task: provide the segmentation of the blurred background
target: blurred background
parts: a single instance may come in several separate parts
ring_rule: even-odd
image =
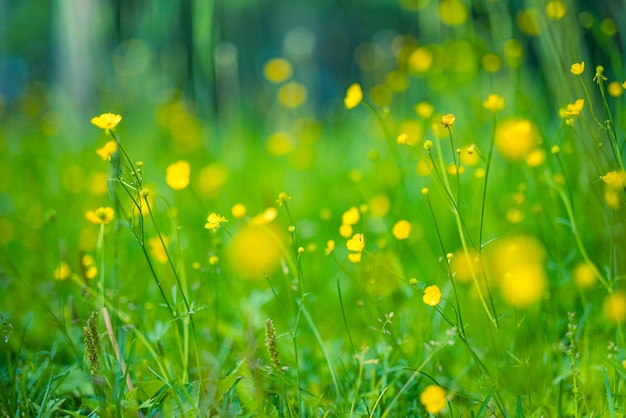
[[[557,111],[573,101],[580,84],[569,72],[570,64],[586,60],[590,80],[596,65],[604,65],[608,82],[618,82],[609,103],[620,112],[623,76],[626,16],[623,1],[539,1],[468,0],[248,1],[53,0],[41,2],[0,0],[0,238],[4,270],[17,274],[17,262],[33,281],[46,283],[60,259],[75,259],[77,252],[94,250],[96,230],[84,225],[84,211],[110,203],[106,183],[109,167],[94,152],[105,143],[103,132],[89,124],[91,117],[108,111],[124,116],[117,131],[131,156],[144,162],[146,185],[173,201],[174,195],[165,187],[165,166],[181,158],[192,165],[192,183],[181,225],[189,231],[189,243],[204,239],[203,218],[214,209],[225,213],[238,200],[257,213],[275,202],[277,192],[285,190],[300,199],[294,217],[319,220],[319,211],[330,205],[335,218],[350,205],[369,200],[374,193],[388,193],[393,204],[418,198],[393,191],[400,178],[376,118],[362,107],[350,113],[342,106],[346,88],[355,81],[362,84],[367,100],[385,116],[391,137],[406,131],[414,144],[433,134],[427,122],[416,120],[415,104],[430,103],[438,113],[454,112],[461,145],[484,144],[489,135],[491,118],[480,105],[488,93],[497,92],[507,99],[507,112],[540,121],[544,138],[554,138],[562,125]],[[322,247],[326,237],[313,227],[304,235]],[[288,68],[273,70],[267,64],[278,57]],[[190,255],[190,259],[206,259],[206,247]],[[409,190],[419,190],[426,180],[412,180]],[[3,273],[0,288],[7,290],[12,281]],[[612,168],[607,166],[588,174],[592,179]],[[354,186],[365,174],[367,182]]]

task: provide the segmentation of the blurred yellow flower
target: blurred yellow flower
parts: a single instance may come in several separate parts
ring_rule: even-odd
[[[287,201],[292,199],[292,197],[285,192],[280,192],[278,196],[278,198],[276,202],[279,206],[281,206]]]
[[[397,143],[401,145],[406,145],[409,139],[409,138],[408,134],[404,133],[400,133],[402,134],[399,134],[396,140]]]
[[[355,206],[351,207],[347,211],[342,214],[342,224],[345,225],[353,225],[357,223],[360,219],[360,214],[359,209]]]
[[[355,234],[347,243],[346,245],[348,250],[356,252],[362,252],[364,248],[365,244],[364,243],[364,238],[363,234]]]
[[[225,223],[229,221],[224,217],[219,214],[215,213],[211,213],[207,218],[207,221],[205,225],[205,229],[210,229],[214,231],[221,226],[222,223]]]
[[[606,185],[611,189],[618,190],[622,189],[626,187],[626,172],[621,170],[619,171],[614,171],[608,172],[604,175],[600,177]]]
[[[114,212],[113,208],[109,207],[100,207],[95,210],[90,210],[85,213],[85,216],[88,221],[94,224],[108,224],[114,217]]]
[[[111,130],[115,129],[116,127],[122,119],[121,115],[114,114],[110,113],[104,113],[91,119],[91,123],[97,127],[104,130],[106,134],[109,134]]]
[[[554,20],[558,20],[562,19],[565,15],[567,10],[565,4],[559,0],[549,1],[546,6],[546,14],[548,18]]]
[[[626,294],[622,291],[616,291],[606,297],[603,303],[603,312],[605,319],[609,322],[616,324],[623,324],[626,320]]]
[[[432,140],[425,140],[423,144],[423,148],[426,150],[428,150],[432,149],[434,145]]]
[[[436,414],[445,408],[447,400],[445,390],[441,387],[437,385],[428,385],[425,389],[420,396],[420,401],[425,408],[428,413],[432,414]]]
[[[592,263],[584,262],[579,262],[574,268],[572,274],[575,283],[578,287],[587,289],[593,287],[596,283],[598,279],[596,275],[596,267]]]
[[[455,121],[455,116],[452,114],[447,114],[441,117],[441,124],[445,126],[445,127],[449,127],[453,125]]]
[[[427,119],[431,117],[434,112],[434,108],[430,103],[426,102],[418,102],[420,103],[416,104],[414,109],[418,116],[422,118]]]
[[[106,143],[102,148],[96,150],[96,153],[101,157],[103,161],[111,161],[112,157],[112,155],[116,152],[117,148],[117,144],[116,141],[112,140]]]
[[[166,182],[168,186],[175,190],[180,190],[184,189],[189,185],[190,175],[190,164],[186,161],[180,160],[176,162],[169,165],[166,170]]]
[[[468,249],[467,253],[462,249],[458,249],[453,253],[453,257],[450,261],[450,268],[453,274],[454,280],[460,283],[468,283],[472,281],[472,277],[481,275],[482,270],[479,253],[476,250]]]
[[[355,107],[362,101],[363,97],[363,92],[361,86],[357,83],[353,83],[355,84],[350,85],[347,90],[346,95],[344,99],[344,104],[347,109],[351,109]]]
[[[306,101],[308,93],[306,87],[301,83],[295,81],[291,81],[281,86],[278,92],[278,99],[281,105],[286,108],[290,109],[294,109],[300,107]]]
[[[578,99],[572,104],[568,104],[565,109],[565,115],[572,116],[579,115],[582,110],[584,106],[584,99]]]
[[[71,273],[71,269],[69,265],[64,261],[61,261],[58,267],[54,270],[53,275],[54,279],[57,280],[65,280],[70,277]]]
[[[432,285],[425,288],[423,298],[423,302],[428,305],[433,307],[439,305],[442,295],[441,291],[437,285]]]
[[[290,63],[286,59],[280,58],[273,58],[266,63],[263,69],[264,77],[269,81],[273,83],[280,83],[286,80],[291,76],[293,71]]]
[[[325,255],[329,255],[334,252],[335,246],[335,241],[333,240],[328,240],[325,249]]]
[[[537,128],[530,120],[521,118],[510,118],[500,122],[496,128],[495,139],[495,146],[499,153],[506,159],[510,161],[518,161],[526,157],[529,152],[535,148],[539,140],[539,136]]]
[[[468,18],[468,13],[467,6],[462,2],[458,0],[441,0],[439,3],[439,15],[442,22],[447,25],[452,26],[459,25],[465,22]]]
[[[362,257],[362,253],[358,252],[359,253],[349,253],[348,256],[348,260],[353,263],[357,263],[361,261]]]
[[[624,89],[621,84],[617,81],[612,81],[614,82],[609,83],[607,87],[607,90],[609,94],[613,97],[618,97],[622,95]]]
[[[580,75],[584,72],[585,66],[584,61],[581,62],[572,64],[570,68],[571,73],[575,75]]]
[[[505,105],[503,97],[497,94],[489,94],[486,100],[482,103],[484,108],[493,112],[496,112],[503,109]]]
[[[410,234],[411,230],[411,223],[406,220],[400,220],[395,223],[392,229],[392,233],[396,239],[400,240],[404,240],[408,238]]]
[[[245,216],[247,212],[246,208],[243,204],[239,203],[237,203],[231,208],[231,212],[232,216],[236,219],[241,219]]]
[[[168,259],[167,254],[166,250],[163,246],[159,237],[152,237],[147,240],[148,247],[152,256],[153,256],[155,260],[161,264],[166,264]],[[166,247],[168,246],[169,241],[166,237],[162,237]]]
[[[274,207],[269,207],[261,213],[253,217],[249,222],[250,226],[259,225],[267,225],[274,221],[278,215],[278,210]]]
[[[342,224],[339,228],[339,233],[342,237],[347,238],[348,238],[352,235],[354,231],[352,226],[350,225]]]
[[[528,154],[526,158],[526,164],[531,167],[537,167],[541,165],[545,160],[545,151],[542,149],[535,149]]]

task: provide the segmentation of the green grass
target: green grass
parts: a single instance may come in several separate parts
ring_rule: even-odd
[[[401,3],[388,4],[398,18],[396,33],[369,31],[366,40],[350,47],[351,72],[339,72],[332,95],[321,92],[327,63],[286,48],[283,53],[293,70],[286,80],[273,83],[263,77],[263,64],[275,54],[253,56],[255,73],[234,77],[231,71],[250,57],[229,55],[231,46],[221,44],[220,57],[199,56],[184,92],[171,67],[157,68],[157,44],[145,27],[99,58],[95,88],[100,96],[83,108],[62,82],[32,82],[0,109],[0,329],[0,416],[361,416],[372,417],[448,415],[482,417],[623,416],[626,405],[626,352],[623,325],[626,321],[626,271],[623,74],[619,20],[605,19],[606,10],[584,10],[578,2],[551,2],[551,7],[565,6],[565,15],[550,19],[545,2],[530,2],[524,7],[500,1]],[[110,135],[88,123],[94,115],[111,111],[123,117]],[[349,110],[343,96],[353,82],[362,86],[365,98]],[[189,34],[198,45],[212,45],[211,34],[197,27]],[[194,16],[198,25],[219,21],[207,7]],[[95,153],[110,140],[116,144],[110,162]],[[355,25],[371,8],[358,13],[345,6],[344,12]],[[200,86],[215,94],[216,112],[212,113]],[[294,31],[300,43],[326,34]],[[191,172],[168,172],[176,161],[186,161]],[[443,388],[445,398],[423,395],[431,385]],[[492,93],[504,99],[504,107],[483,104]],[[207,65],[215,67],[214,81],[200,75]],[[569,67],[584,60],[585,71],[575,76]],[[456,116],[453,125],[440,123],[446,113]],[[61,56],[81,48],[68,42]],[[245,206],[245,214],[230,211],[236,203]],[[89,222],[88,210],[106,220]],[[114,22],[104,13],[100,22],[105,26]]]

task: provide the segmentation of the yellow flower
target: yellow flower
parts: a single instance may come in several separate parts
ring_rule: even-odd
[[[500,95],[496,94],[489,94],[487,98],[483,103],[484,108],[493,112],[496,112],[503,109],[505,105],[504,100]]]
[[[207,222],[205,225],[205,229],[210,229],[214,231],[221,226],[222,223],[225,223],[229,221],[224,217],[216,213],[211,213],[207,218]]]
[[[605,299],[603,303],[603,313],[606,320],[612,323],[619,324],[623,324],[626,320],[626,294],[622,291],[618,291],[608,295]]]
[[[265,209],[262,213],[255,216],[249,221],[250,226],[259,225],[267,225],[274,221],[278,215],[278,210],[274,207],[270,207]]]
[[[357,263],[361,261],[362,257],[362,253],[358,252],[359,253],[349,253],[348,256],[348,260],[353,263]]]
[[[427,119],[431,117],[435,109],[434,108],[430,103],[426,102],[419,102],[415,107],[414,109],[417,114],[421,117],[425,119]]]
[[[107,135],[109,134],[111,130],[115,129],[116,127],[122,119],[121,115],[118,115],[110,113],[104,113],[91,119],[91,123],[97,127],[104,130]]]
[[[335,248],[335,244],[334,240],[328,240],[325,249],[325,255],[329,255],[333,252]]]
[[[425,408],[428,413],[435,414],[441,411],[446,405],[446,394],[444,389],[437,385],[428,385],[425,389],[420,396],[420,401]]]
[[[423,148],[426,150],[428,150],[432,149],[434,145],[432,140],[425,140],[423,144]]]
[[[442,295],[441,291],[438,286],[432,285],[427,287],[424,291],[423,299],[424,303],[428,305],[433,307],[438,305],[441,299]]]
[[[165,245],[165,249],[159,237],[152,237],[147,240],[148,247],[151,254],[155,260],[161,264],[167,264],[168,258],[166,250],[169,243],[168,237],[162,237]]]
[[[581,62],[572,64],[570,68],[571,73],[575,75],[580,75],[584,72],[585,66],[584,61]]]
[[[108,224],[112,220],[114,216],[114,212],[113,208],[109,207],[100,207],[95,210],[90,210],[86,212],[85,216],[88,221],[94,224]]]
[[[357,83],[353,83],[355,84],[350,85],[347,90],[346,95],[344,99],[344,104],[347,109],[351,109],[357,106],[361,102],[363,98],[363,94],[361,86]]]
[[[357,223],[360,219],[360,214],[359,209],[355,206],[351,207],[347,211],[342,214],[342,225],[353,225]]]
[[[342,224],[339,229],[339,233],[342,237],[347,238],[348,238],[352,235],[354,231],[352,226],[350,225]]]
[[[453,125],[455,121],[455,116],[452,114],[447,114],[441,117],[441,124],[445,126],[445,127],[449,127]]]
[[[579,115],[582,110],[584,106],[584,99],[578,99],[572,104],[568,104],[566,107],[565,111],[565,115],[572,116]]]
[[[574,281],[578,287],[583,288],[590,288],[594,286],[598,280],[596,274],[596,267],[592,263],[584,262],[580,262],[573,268],[572,274]]]
[[[281,206],[287,201],[292,199],[292,197],[285,192],[280,192],[278,196],[278,198],[276,202],[279,206]]]
[[[567,10],[565,4],[559,0],[554,0],[556,1],[551,1],[547,3],[546,8],[546,13],[547,17],[553,20],[558,20],[562,19],[565,15]]]
[[[510,161],[518,161],[525,158],[529,152],[535,148],[539,140],[539,135],[538,130],[532,121],[527,119],[515,118],[509,118],[499,123],[496,129],[495,138],[495,146],[499,153],[506,159]]]
[[[61,261],[60,265],[55,269],[53,273],[53,277],[57,280],[65,280],[70,277],[71,273],[71,269],[69,265],[64,261]]]
[[[401,220],[394,224],[392,229],[392,233],[396,239],[400,240],[404,240],[408,238],[410,234],[411,230],[411,223],[405,220]]]
[[[364,243],[364,238],[363,234],[355,234],[347,243],[346,245],[348,249],[348,250],[356,252],[362,252],[364,248],[365,244]]]
[[[396,140],[398,144],[403,145],[408,143],[409,138],[408,134],[404,133],[402,133],[398,135],[397,140]]]
[[[166,182],[172,189],[176,190],[180,190],[184,189],[189,185],[190,169],[190,165],[187,161],[181,160],[176,162],[169,165],[166,170]]]
[[[96,150],[96,153],[101,157],[103,161],[111,161],[112,155],[116,152],[117,148],[117,144],[115,141],[111,140],[106,143],[102,148]]]
[[[246,214],[247,212],[246,207],[242,204],[240,203],[236,203],[231,209],[231,213],[235,219],[239,219],[243,218]]]
[[[273,83],[280,83],[286,80],[291,76],[293,71],[290,63],[286,60],[282,58],[273,58],[266,63],[263,69],[264,77],[269,81]]]
[[[610,188],[616,190],[622,189],[626,187],[626,171],[613,171],[609,172],[605,175],[601,176],[601,178],[606,185]]]

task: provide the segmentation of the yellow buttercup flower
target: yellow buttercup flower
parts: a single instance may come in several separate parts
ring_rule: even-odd
[[[70,277],[71,273],[71,269],[69,265],[64,261],[61,261],[60,265],[55,269],[53,273],[53,277],[57,280],[65,280]]]
[[[440,302],[442,295],[441,291],[438,286],[432,285],[427,287],[424,291],[423,300],[424,303],[430,306],[437,306]]]
[[[356,252],[362,252],[364,248],[365,244],[364,243],[364,238],[363,234],[355,234],[347,243],[346,245],[348,249],[348,250]]]
[[[176,190],[180,190],[184,189],[189,185],[190,169],[190,165],[187,161],[181,160],[176,162],[169,165],[166,170],[166,182],[172,189]]]
[[[500,110],[504,109],[504,104],[505,106],[504,100],[500,95],[496,94],[489,94],[487,98],[483,103],[484,108],[493,112],[496,112]]]
[[[115,129],[122,119],[121,115],[110,113],[104,113],[91,119],[91,123],[97,127],[104,130],[107,135],[109,134],[111,130]]]
[[[354,206],[345,211],[342,215],[342,225],[353,225],[357,223],[360,219],[360,214],[359,209],[355,206]]]
[[[215,213],[211,213],[207,218],[207,221],[205,225],[205,229],[210,229],[214,231],[221,226],[222,223],[225,223],[229,221],[224,217],[219,214]]]
[[[565,115],[571,116],[580,115],[581,112],[584,106],[584,99],[578,99],[572,104],[568,104],[565,109]]]
[[[293,70],[291,64],[286,60],[282,58],[273,58],[266,63],[263,69],[264,77],[269,81],[273,83],[280,83],[288,79],[292,74]]]
[[[452,114],[447,114],[441,117],[441,124],[445,126],[445,127],[449,127],[453,125],[455,121],[455,116]]]
[[[235,219],[241,219],[246,215],[247,211],[246,207],[242,204],[240,203],[236,203],[231,209],[231,213]]]
[[[103,161],[111,161],[113,153],[114,154],[115,153],[117,149],[117,145],[116,141],[111,140],[106,143],[102,148],[96,150],[96,153],[101,157]]]
[[[100,207],[95,210],[90,210],[86,212],[85,216],[88,221],[94,224],[108,224],[114,217],[114,212],[113,208],[109,207]]]
[[[325,249],[325,255],[329,255],[334,252],[335,246],[335,241],[333,240],[328,240]]]
[[[406,220],[401,220],[394,224],[392,229],[392,233],[396,239],[401,240],[405,240],[410,236],[411,228],[411,223]]]
[[[428,150],[432,149],[434,145],[432,140],[425,140],[423,144],[423,148],[426,150]]]
[[[584,72],[585,66],[584,61],[581,62],[572,64],[570,68],[571,73],[575,75],[580,75]]]
[[[363,92],[361,86],[357,83],[353,83],[355,84],[350,85],[347,90],[346,95],[344,99],[344,104],[347,109],[351,109],[355,107],[362,101],[363,97]]]
[[[445,390],[441,387],[437,385],[428,385],[425,389],[420,396],[420,401],[425,408],[428,413],[434,414],[438,413],[445,408],[447,400]]]

